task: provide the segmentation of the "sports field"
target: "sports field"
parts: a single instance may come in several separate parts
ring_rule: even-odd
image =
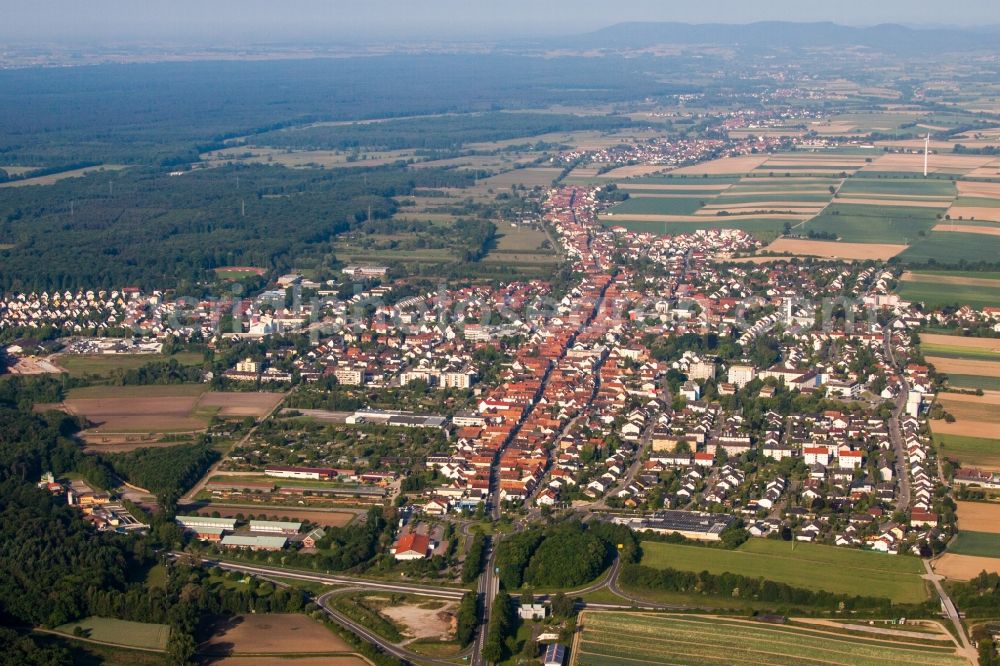
[[[885,597],[901,603],[922,602],[926,597],[926,589],[921,576],[923,569],[919,559],[906,556],[890,556],[858,550],[816,544],[758,539],[751,539],[735,551],[695,546],[646,541],[642,542],[643,554],[641,565],[698,572],[706,570],[714,574],[729,573],[764,578],[796,587],[842,594]]]
[[[101,642],[130,647],[134,647],[157,650],[165,650],[168,641],[170,632],[169,625],[136,622],[92,616],[81,620],[56,627],[56,631],[72,636],[75,627],[79,626],[83,629],[85,638]]]
[[[624,612],[586,612],[581,614],[578,624],[583,629],[574,653],[574,664],[581,666],[610,666],[624,664],[673,664],[697,666],[720,664],[755,664],[760,665],[813,664],[856,666],[958,666],[969,662],[955,654],[955,648],[929,644],[913,638],[908,641],[879,639],[876,635],[859,637],[833,627],[806,627],[768,624],[732,618],[686,615],[660,615]]]
[[[1000,439],[982,438],[940,433],[935,431],[934,438],[939,444],[940,452],[944,457],[956,460],[966,466],[977,467],[989,470],[1000,470]]]

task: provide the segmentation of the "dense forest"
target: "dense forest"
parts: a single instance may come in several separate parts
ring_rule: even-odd
[[[303,122],[547,107],[553,105],[606,103],[698,90],[693,84],[675,85],[662,82],[661,71],[667,65],[677,77],[688,67],[705,65],[679,59],[558,57],[554,58],[496,55],[405,55],[362,58],[225,62],[209,61],[0,71],[0,164],[44,167],[84,161],[133,164],[181,164],[193,162],[202,150],[218,147],[224,139],[262,133]]]
[[[116,474],[123,479],[156,495],[160,505],[171,512],[180,496],[200,478],[212,463],[218,459],[219,453],[212,448],[206,437],[205,440],[197,443],[158,448],[154,447],[137,449],[131,452],[104,456]]]
[[[634,533],[626,527],[600,522],[585,524],[571,520],[543,528],[532,528],[507,537],[497,545],[496,558],[501,583],[507,590],[516,590],[524,585],[538,587],[571,587],[584,584],[596,578],[613,560],[620,544],[620,556],[624,562],[634,562],[639,556],[639,545]]]
[[[269,132],[254,137],[255,144],[286,148],[320,150],[348,150],[352,149],[395,150],[410,148],[433,149],[454,149],[469,143],[499,141],[548,133],[587,130],[609,130],[630,126],[634,122],[626,116],[581,116],[577,115],[521,112],[493,112],[480,114],[416,118],[350,125],[315,125]]]
[[[15,246],[0,251],[4,269],[0,274],[0,290],[37,290],[137,286],[147,289],[186,288],[196,281],[211,279],[214,267],[252,265],[279,272],[298,266],[330,271],[336,260],[331,241],[339,234],[364,224],[370,210],[373,218],[389,218],[396,210],[395,196],[405,195],[420,187],[461,187],[473,184],[475,173],[440,169],[411,170],[396,166],[331,171],[290,169],[278,166],[249,166],[200,170],[172,177],[155,170],[138,168],[120,172],[99,172],[47,186],[6,189],[0,201],[0,243]],[[451,235],[455,245],[473,253],[493,236],[489,229],[471,225]]]

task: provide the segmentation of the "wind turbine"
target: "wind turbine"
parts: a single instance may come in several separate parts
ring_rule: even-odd
[[[924,164],[923,167],[923,174],[925,178],[928,176],[928,168],[929,146],[929,131],[925,138]]]

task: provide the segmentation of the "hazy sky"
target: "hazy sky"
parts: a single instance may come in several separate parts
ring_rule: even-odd
[[[918,0],[625,0],[614,2],[603,0],[93,0],[0,0],[0,39],[6,42],[115,40],[126,41],[157,39],[205,43],[216,42],[362,39],[368,41],[398,38],[525,36],[571,34],[629,20],[744,23],[757,20],[828,21],[854,25],[869,25],[882,22],[959,25],[1000,24],[1000,0],[951,0],[943,3]]]

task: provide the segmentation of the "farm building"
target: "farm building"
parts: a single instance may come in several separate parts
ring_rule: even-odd
[[[565,658],[565,648],[562,644],[554,643],[546,646],[543,662],[543,666],[563,666]]]
[[[234,530],[237,521],[232,518],[216,518],[194,515],[188,516],[175,516],[175,522],[183,527],[186,532],[194,534],[199,540],[208,541],[218,541],[222,539],[224,532]]]
[[[267,476],[292,479],[319,480],[330,480],[337,476],[337,470],[329,468],[294,467],[290,466],[267,466],[264,471]]]
[[[255,551],[261,550],[268,551],[275,551],[283,549],[287,542],[287,538],[283,536],[257,536],[235,535],[227,535],[222,538],[221,545],[226,548],[237,549],[248,548]]]
[[[249,524],[251,532],[274,534],[289,535],[288,536],[297,534],[301,528],[302,522],[296,522],[269,521],[261,520],[251,520]]]
[[[396,560],[404,561],[422,559],[426,557],[431,548],[430,538],[426,535],[417,534],[412,532],[401,537],[394,548],[391,551]]]

